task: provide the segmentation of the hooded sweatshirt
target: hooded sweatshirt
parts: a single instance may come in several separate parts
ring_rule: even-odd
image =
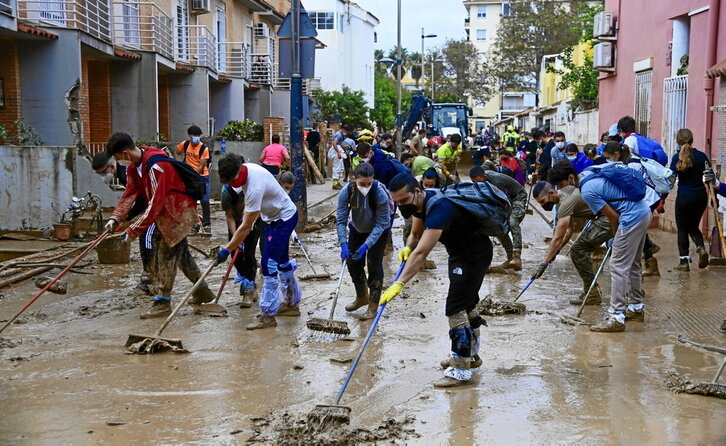
[[[391,224],[390,198],[384,185],[376,180],[377,188],[372,187],[366,197],[361,193],[354,182],[343,188],[339,195],[336,216],[336,224],[339,243],[347,243],[348,239],[347,228],[348,224],[360,234],[368,234],[365,243],[369,248],[375,244],[386,230],[390,228]],[[370,195],[375,193],[375,209],[371,209],[370,204],[371,199]],[[349,193],[352,189],[352,199]]]

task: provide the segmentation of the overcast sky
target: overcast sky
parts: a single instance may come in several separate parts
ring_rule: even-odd
[[[446,39],[460,39],[465,37],[464,22],[466,11],[461,0],[402,0],[402,46],[413,52],[421,52],[421,27],[425,29],[425,34],[436,34],[437,38],[426,39],[426,52],[433,47],[441,47]],[[358,4],[378,17],[381,22],[376,29],[378,37],[377,49],[382,49],[386,52],[397,44],[397,0],[353,0]]]

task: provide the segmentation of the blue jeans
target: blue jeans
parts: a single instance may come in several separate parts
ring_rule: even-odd
[[[276,276],[278,271],[290,271],[292,267],[289,260],[289,247],[291,234],[298,222],[298,213],[296,212],[291,218],[285,221],[279,220],[268,223],[263,223],[263,236],[264,240],[261,259],[262,276]]]

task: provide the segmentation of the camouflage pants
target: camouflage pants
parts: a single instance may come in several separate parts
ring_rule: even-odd
[[[592,263],[592,251],[614,236],[611,229],[610,222],[607,217],[600,215],[595,218],[590,226],[582,232],[574,243],[570,251],[571,258],[575,267],[583,282],[583,287],[589,287],[595,276]]]
[[[513,250],[517,250],[521,251],[522,247],[522,233],[520,224],[523,220],[525,216],[525,208],[527,197],[526,191],[523,191],[516,196],[511,205],[512,207],[509,222],[511,237],[507,234],[497,237],[508,256],[509,259]]]
[[[153,236],[153,244],[154,248],[153,257],[148,269],[153,282],[151,287],[154,294],[162,296],[171,297],[171,293],[175,280],[176,275],[178,268],[189,280],[194,283],[201,277],[201,273],[196,263],[189,250],[186,238],[172,247],[169,247],[161,235],[160,231],[156,230]],[[207,298],[215,296],[204,281],[194,292],[192,296]]]

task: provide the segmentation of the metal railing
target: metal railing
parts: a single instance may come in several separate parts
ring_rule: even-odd
[[[683,75],[664,79],[663,100],[663,110],[662,145],[670,157],[674,154],[677,149],[676,134],[678,130],[686,127],[688,76]]]
[[[250,82],[264,85],[274,85],[276,80],[276,68],[273,63],[272,63],[268,54],[253,54],[250,55],[250,69],[249,80]]]
[[[216,70],[217,68],[217,56],[216,39],[212,32],[206,26],[200,25],[185,25],[177,27],[176,59],[181,62],[197,66],[207,67]]]
[[[174,53],[174,43],[173,36],[174,24],[173,19],[169,16],[153,2],[116,1],[112,4],[114,8],[113,21],[113,28],[114,44],[125,48],[158,53],[169,59],[173,59]]]
[[[248,79],[250,66],[248,44],[241,42],[217,42],[218,49],[217,54],[217,69],[218,73],[241,78]]]
[[[14,17],[14,13],[13,0],[0,0],[0,13],[4,13],[9,15]]]
[[[83,0],[79,1],[61,0],[49,0],[45,1],[17,1],[17,10],[18,18],[43,25],[73,29],[77,29],[101,40],[111,43],[112,39],[110,0]]]

